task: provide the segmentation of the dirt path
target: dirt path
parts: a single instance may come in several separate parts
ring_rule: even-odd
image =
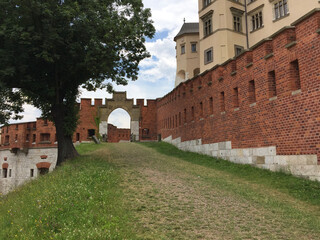
[[[313,206],[307,205],[272,189],[264,189],[260,186],[237,178],[229,174],[201,166],[195,165],[179,159],[162,155],[152,149],[146,147],[141,144],[122,143],[120,144],[108,144],[107,148],[99,150],[96,154],[109,156],[109,160],[118,166],[122,175],[122,185],[124,189],[126,207],[133,212],[136,221],[133,225],[140,239],[269,239],[320,239],[320,209]]]

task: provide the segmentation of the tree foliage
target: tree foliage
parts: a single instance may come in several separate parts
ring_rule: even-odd
[[[24,0],[1,0],[0,5],[0,81],[4,83],[11,88],[18,88],[33,105],[41,109],[44,115],[53,120],[56,126],[59,148],[59,152],[58,163],[68,156],[68,149],[60,150],[66,145],[63,139],[70,139],[76,127],[77,118],[75,101],[79,91],[79,85],[89,90],[94,90],[98,88],[107,88],[110,92],[112,88],[111,80],[116,84],[126,84],[129,79],[136,80],[138,75],[138,66],[140,61],[150,56],[145,47],[145,37],[152,37],[154,33],[154,28],[150,19],[151,14],[149,9],[144,8],[141,0]]]

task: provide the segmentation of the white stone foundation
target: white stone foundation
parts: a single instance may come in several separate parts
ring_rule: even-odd
[[[10,152],[10,150],[0,150],[0,167],[1,171],[0,178],[0,194],[6,194],[13,189],[29,180],[35,179],[39,174],[36,164],[43,162],[47,162],[51,164],[49,170],[50,173],[56,166],[57,156],[57,148],[33,148],[29,149],[27,153],[19,150],[15,153]],[[7,176],[8,177],[4,178],[2,166],[6,163],[8,164]],[[33,177],[31,177],[31,169],[33,169]],[[46,156],[45,160],[40,158],[45,156]],[[11,171],[11,176],[9,175]]]
[[[203,144],[201,139],[187,141],[181,142],[181,138],[172,139],[172,135],[162,140],[172,144],[184,151],[195,152],[227,160],[235,163],[244,164],[249,164],[257,167],[274,171],[284,171],[293,175],[310,179],[320,181],[320,165],[317,165],[317,155],[277,155],[275,146],[252,148],[232,149],[231,141],[208,144]]]

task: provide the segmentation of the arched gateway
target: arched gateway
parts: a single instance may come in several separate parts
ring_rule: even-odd
[[[99,127],[99,132],[101,136],[105,134],[107,134],[108,126],[108,119],[111,112],[118,108],[121,108],[127,111],[130,116],[131,120],[130,126],[132,137],[133,135],[133,140],[138,141],[139,141],[139,122],[141,118],[140,113],[141,113],[140,106],[141,105],[134,105],[133,100],[134,99],[127,99],[126,94],[126,92],[114,92],[113,94],[113,98],[111,99],[106,99],[106,101],[105,105],[99,107],[99,113],[100,122]]]

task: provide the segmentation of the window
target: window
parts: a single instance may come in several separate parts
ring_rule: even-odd
[[[211,0],[203,0],[203,7],[204,7],[208,6],[211,2]]]
[[[250,30],[254,31],[255,30],[263,27],[263,24],[262,11],[259,12],[251,16],[251,26],[252,24],[251,28],[253,28]]]
[[[193,53],[197,52],[197,44],[195,43],[191,43],[191,52]]]
[[[185,54],[185,45],[181,45],[181,54]]]
[[[41,133],[40,136],[40,141],[43,142],[50,142],[50,134],[48,133]]]
[[[30,169],[30,177],[34,177],[34,169]]]
[[[12,175],[12,169],[9,169],[9,177],[13,176]]]
[[[36,134],[33,134],[33,138],[32,142],[35,143],[36,141]]]
[[[184,123],[188,122],[187,121],[187,111],[188,110],[184,109]]]
[[[220,95],[220,108],[221,112],[225,112],[225,99],[224,92],[221,92]]]
[[[207,17],[203,20],[204,30],[204,37],[205,37],[211,34],[212,32],[212,15],[211,15]]]
[[[7,168],[5,168],[2,170],[2,174],[3,178],[7,178],[7,174],[8,174]]]
[[[300,89],[301,89],[300,78],[299,67],[298,60],[296,60],[290,63],[290,78],[292,86],[292,90],[294,91]]]
[[[239,16],[233,15],[233,21],[234,27],[234,31],[241,32],[242,32],[241,19],[241,17]]]
[[[192,106],[191,109],[191,115],[193,121],[194,119],[194,106]]]
[[[275,97],[277,95],[276,90],[276,86],[275,71],[270,71],[268,74],[268,84],[269,94],[269,98]]]
[[[95,129],[88,129],[88,138],[89,138],[95,135]]]
[[[9,135],[7,135],[5,136],[5,140],[4,144],[9,144]]]
[[[281,0],[277,2],[274,5],[274,20],[279,19],[289,14],[288,7],[288,5],[287,0]]]
[[[251,104],[256,102],[255,88],[255,84],[254,80],[250,80],[252,81],[249,81],[249,103]]]
[[[205,50],[204,55],[204,63],[207,64],[213,62],[213,48],[208,48],[210,49]]]
[[[235,56],[239,56],[244,50],[244,47],[236,45],[235,46]]]
[[[234,108],[238,108],[239,106],[239,96],[238,87],[237,87],[233,89],[233,102]]]
[[[200,116],[202,119],[203,115],[203,104],[204,103],[200,102]]]
[[[145,135],[149,135],[149,129],[145,128],[144,130],[143,128],[142,134]]]
[[[211,116],[213,113],[213,99],[211,96],[209,99],[209,109],[210,107],[209,112]]]

